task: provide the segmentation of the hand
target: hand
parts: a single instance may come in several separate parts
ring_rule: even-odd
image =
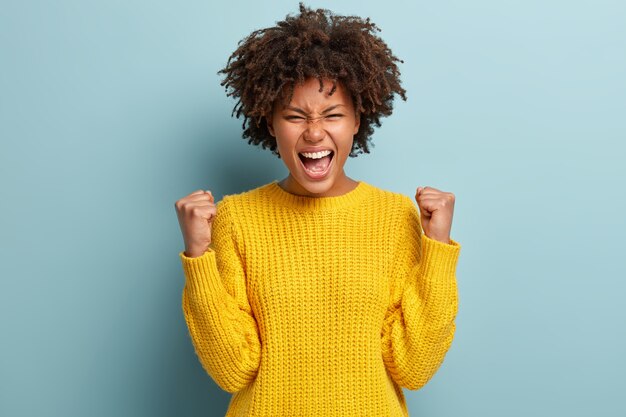
[[[205,253],[211,242],[211,238],[212,224],[217,212],[213,197],[210,191],[198,190],[182,198],[175,203],[178,219],[185,245],[185,255],[191,257],[198,257]]]
[[[450,243],[450,234],[453,216],[455,197],[453,193],[440,191],[432,187],[418,187],[415,197],[417,203],[420,211],[420,218],[424,232],[428,237],[445,243]]]

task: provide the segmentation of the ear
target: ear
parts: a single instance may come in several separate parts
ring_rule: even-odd
[[[264,116],[265,118],[267,127],[269,132],[271,136],[275,137],[275,133],[273,125],[273,117],[271,113]]]
[[[361,117],[360,113],[357,113],[355,116],[355,126],[353,134],[356,135],[358,132],[360,127]]]

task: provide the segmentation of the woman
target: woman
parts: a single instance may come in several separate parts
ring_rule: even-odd
[[[184,316],[197,354],[202,365],[220,387],[233,394],[226,416],[409,416],[402,387],[414,390],[424,386],[439,368],[453,340],[458,303],[455,272],[461,245],[450,237],[455,195],[429,187],[418,187],[415,197],[420,213],[411,198],[347,177],[343,168],[348,157],[369,151],[368,142],[381,117],[391,115],[394,93],[405,99],[395,61],[399,61],[376,34],[376,24],[353,16],[337,16],[324,9],[310,10],[301,3],[298,16],[289,16],[274,27],[253,32],[241,42],[222,71],[228,94],[239,99],[233,112],[244,116],[244,138],[275,153],[290,171],[287,177],[245,192],[226,196],[216,204],[209,190],[198,190],[175,202],[186,250],[179,253],[186,281],[182,297]]]

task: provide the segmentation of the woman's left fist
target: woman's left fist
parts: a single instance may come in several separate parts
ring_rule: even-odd
[[[453,193],[440,191],[432,187],[418,187],[415,197],[417,203],[420,211],[420,218],[424,232],[429,238],[450,244],[450,234],[453,216],[455,197]]]

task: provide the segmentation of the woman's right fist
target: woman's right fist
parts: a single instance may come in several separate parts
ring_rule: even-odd
[[[214,199],[210,191],[198,190],[182,198],[175,203],[175,207],[185,246],[185,255],[189,257],[198,257],[205,253],[211,242],[211,233],[212,223],[217,213],[216,206],[214,203]]]

